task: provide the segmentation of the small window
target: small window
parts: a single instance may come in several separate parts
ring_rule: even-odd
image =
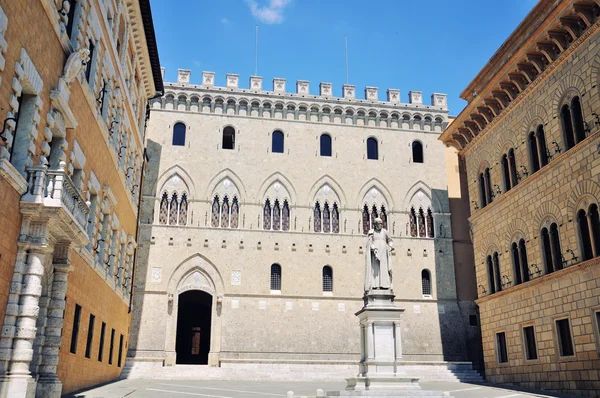
[[[367,139],[367,158],[373,160],[377,160],[378,158],[378,143],[376,139],[372,137]]]
[[[99,347],[98,356],[98,361],[101,362],[103,361],[103,353],[104,347],[105,335],[106,323],[102,322],[101,326]]]
[[[181,123],[176,123],[173,128],[173,132],[172,143],[173,146],[185,146],[186,136],[186,128],[185,124]]]
[[[412,153],[413,163],[423,163],[424,161],[423,150],[423,146],[421,142],[417,141],[413,141],[412,144]]]
[[[523,328],[524,341],[526,358],[528,360],[534,360],[538,358],[537,353],[536,341],[535,336],[534,326],[528,326]]]
[[[472,327],[477,327],[478,325],[477,315],[469,315],[469,325]]]
[[[323,275],[323,292],[332,292],[333,290],[333,272],[331,267],[329,266],[324,266],[322,271]]]
[[[270,289],[270,290],[275,291],[281,291],[281,266],[278,264],[273,264],[271,267]]]
[[[89,59],[86,65],[85,66],[85,76],[86,80],[90,85],[90,80],[93,60],[94,56],[95,47],[92,41],[93,40],[89,40],[88,48],[89,52]]]
[[[115,337],[115,329],[111,329],[111,333],[109,351],[109,356],[108,363],[110,366],[113,362],[114,343]]]
[[[595,315],[596,327],[597,335],[600,342],[600,309],[599,311],[595,311]]]
[[[496,341],[497,359],[498,363],[507,363],[508,361],[507,349],[506,340],[506,336],[505,332],[501,332],[496,334]]]
[[[120,367],[122,366],[122,355],[124,339],[124,337],[121,333],[119,340],[119,346],[118,357],[118,361],[117,366]]]
[[[94,326],[95,320],[95,316],[92,314],[90,314],[88,328],[88,332],[86,344],[85,357],[87,358],[91,358],[92,345],[93,341]]]
[[[71,38],[72,40],[73,26],[74,28],[75,13],[76,9],[79,5],[79,2],[71,1],[67,3],[65,3],[69,5],[69,8],[66,16],[67,18],[66,33],[70,40]],[[63,9],[65,6],[65,4],[63,1]]]
[[[75,308],[73,324],[71,336],[70,352],[74,354],[76,353],[77,347],[78,336],[80,320],[82,307],[80,305],[76,304]]]
[[[557,336],[559,347],[559,353],[561,357],[572,356],[574,355],[574,351],[570,328],[569,319],[562,319],[556,321],[556,326]]]
[[[593,258],[592,244],[590,234],[589,226],[587,216],[585,210],[581,209],[577,214],[577,221],[579,232],[582,262]]]
[[[422,292],[423,296],[431,296],[431,279],[430,272],[427,270],[423,270],[422,273]]]
[[[223,129],[222,144],[222,148],[231,150],[235,149],[235,130],[232,126],[228,126]]]
[[[280,131],[274,131],[272,135],[272,152],[275,153],[284,153],[284,134]]]
[[[320,137],[320,156],[326,156],[331,157],[332,155],[332,140],[330,135],[326,134],[322,134]]]

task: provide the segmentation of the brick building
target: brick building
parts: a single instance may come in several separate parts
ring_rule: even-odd
[[[600,117],[600,1],[543,0],[538,3],[460,96],[469,103],[440,138],[443,142],[458,149],[466,167],[472,215],[470,219],[474,248],[486,376],[489,381],[591,396],[600,396],[600,371],[598,353],[600,349],[600,226],[598,215],[600,196]]]
[[[3,323],[0,341],[0,397],[50,397],[116,378],[124,363],[127,348],[141,178],[144,165],[143,148],[147,101],[163,89],[149,3],[145,0],[34,0],[0,0],[0,151],[0,317]]]

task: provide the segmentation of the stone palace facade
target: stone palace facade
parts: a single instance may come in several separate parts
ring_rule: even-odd
[[[132,373],[178,364],[204,364],[227,367],[323,364],[348,368],[347,373],[354,374],[360,354],[358,320],[354,314],[362,307],[366,234],[378,216],[393,238],[392,271],[397,306],[405,310],[402,319],[402,354],[406,364],[469,370],[477,359],[478,335],[477,311],[473,302],[475,291],[468,233],[452,226],[446,160],[456,156],[437,139],[449,123],[446,94],[433,94],[431,104],[423,104],[422,92],[410,91],[408,104],[400,101],[400,90],[387,90],[387,101],[380,101],[377,87],[366,87],[364,100],[357,97],[355,86],[343,85],[343,98],[334,98],[331,83],[320,83],[319,95],[312,94],[308,81],[297,81],[295,93],[286,92],[286,79],[274,79],[272,92],[264,89],[262,77],[250,77],[249,89],[239,88],[239,75],[227,74],[225,87],[215,86],[215,73],[203,71],[200,85],[190,83],[190,70],[179,70],[177,83],[165,83],[165,97],[153,100],[147,138],[148,169],[145,176],[131,337],[126,368]],[[455,266],[453,231],[461,235],[460,255],[467,267]],[[458,181],[457,164],[452,164],[453,181]]]
[[[600,396],[599,354],[600,350],[600,155],[600,1],[541,0],[464,91],[461,97],[470,103],[441,136],[443,142],[458,149],[466,164],[478,289],[486,376],[489,381],[594,397]]]

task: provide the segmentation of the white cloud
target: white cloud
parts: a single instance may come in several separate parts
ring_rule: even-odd
[[[250,8],[252,14],[255,18],[264,23],[271,24],[278,24],[282,22],[284,18],[283,13],[285,8],[290,4],[292,0],[268,0],[268,5],[260,6],[256,0],[246,0],[246,2]]]
[[[220,22],[225,25],[227,25],[231,22],[226,18],[224,17],[222,18],[221,18]]]

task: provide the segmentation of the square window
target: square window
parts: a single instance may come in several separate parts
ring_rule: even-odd
[[[556,321],[556,328],[559,347],[559,353],[561,357],[570,356],[574,356],[574,349],[571,334],[569,319],[562,319]]]
[[[523,328],[523,333],[525,348],[525,356],[527,360],[534,360],[538,359],[536,343],[534,326],[528,326]]]
[[[496,334],[496,345],[497,357],[498,363],[507,363],[508,361],[507,349],[506,342],[506,336],[505,332],[501,332]]]
[[[469,315],[469,325],[473,327],[477,327],[478,326],[477,315]]]

